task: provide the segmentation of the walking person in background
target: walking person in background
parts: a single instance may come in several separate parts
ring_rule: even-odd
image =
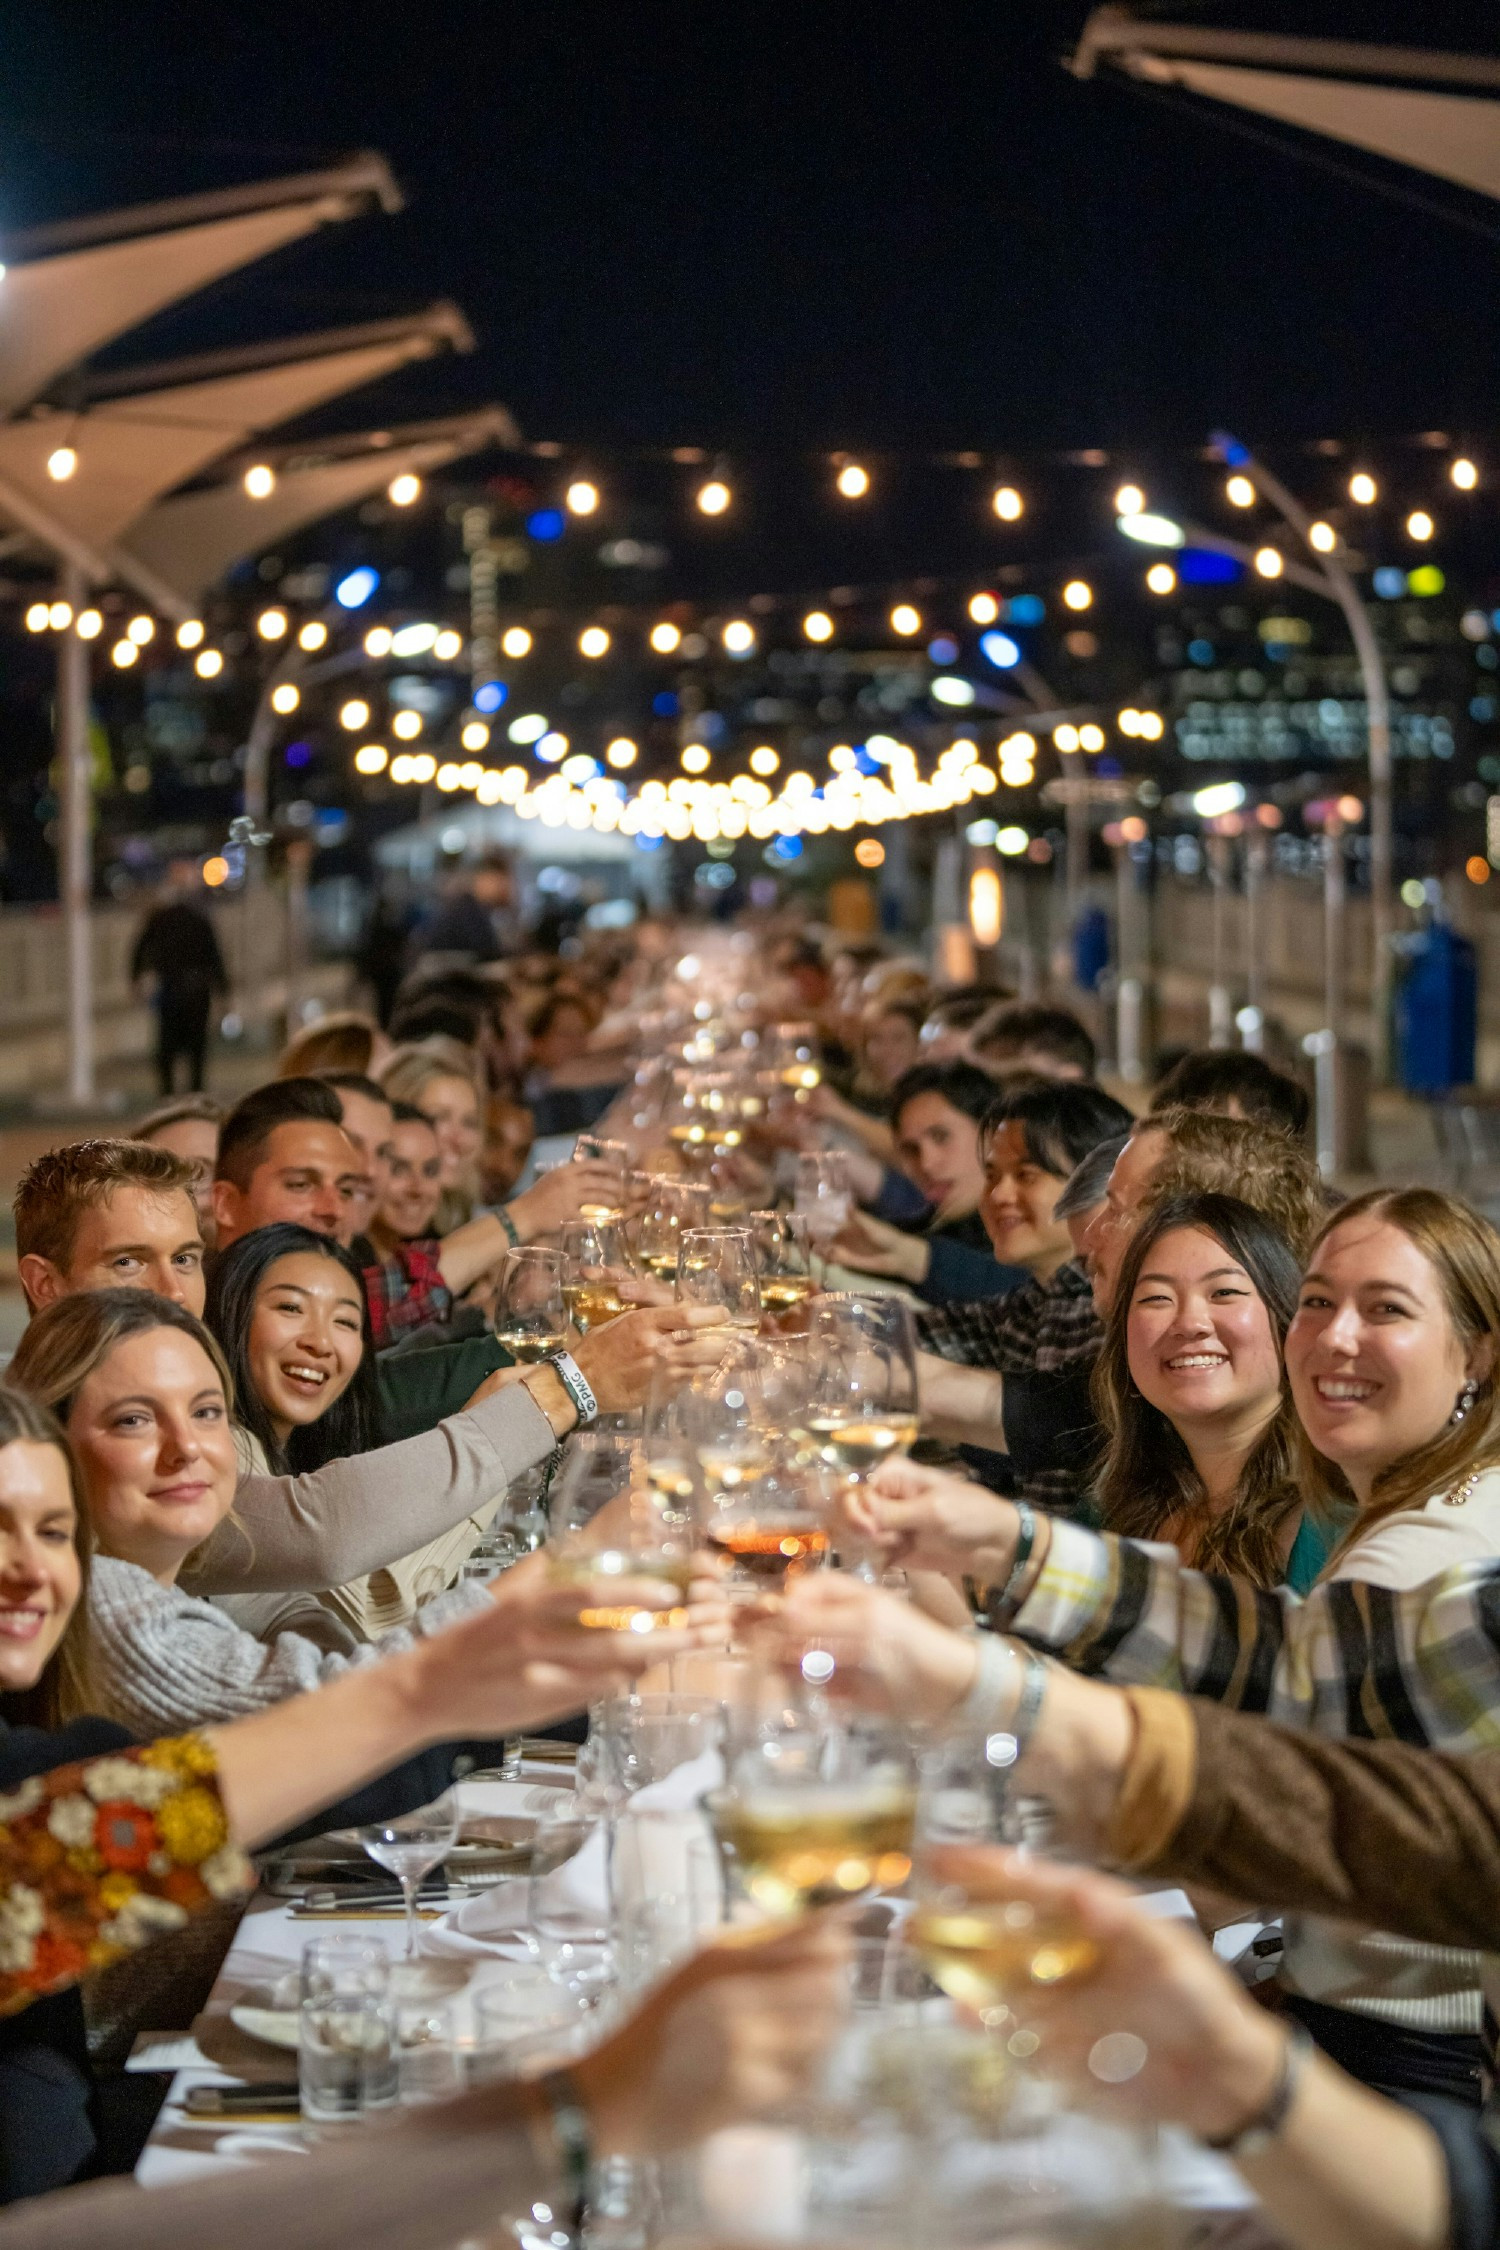
[[[131,965],[132,981],[140,988],[150,978],[158,1019],[157,1062],[161,1093],[165,1098],[176,1092],[175,1067],[179,1056],[187,1059],[190,1091],[202,1090],[210,1006],[215,993],[228,993],[228,977],[213,924],[193,895],[200,887],[197,869],[190,860],[172,861],[163,896],[147,919],[136,942]]]

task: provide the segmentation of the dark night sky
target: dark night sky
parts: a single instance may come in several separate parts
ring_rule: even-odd
[[[363,144],[386,151],[411,198],[404,216],[344,228],[218,290],[191,312],[157,323],[152,351],[366,317],[444,293],[460,300],[481,336],[475,359],[424,371],[395,404],[420,413],[486,395],[510,404],[528,435],[578,443],[1015,448],[1196,441],[1222,417],[1264,440],[1493,425],[1500,209],[1433,184],[1433,196],[1477,225],[1445,225],[1180,107],[1107,83],[1078,85],[1057,64],[1088,10],[1081,0],[989,0],[920,10],[879,5],[600,6],[451,0],[288,5],[6,0],[0,7],[0,221],[14,224],[301,166]],[[1261,5],[1168,9],[1206,21],[1497,48],[1490,6]]]

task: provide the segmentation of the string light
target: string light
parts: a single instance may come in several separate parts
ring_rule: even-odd
[[[1079,730],[1071,724],[1064,722],[1053,729],[1053,742],[1059,752],[1068,753],[1076,752],[1080,747]]]
[[[1358,471],[1350,477],[1347,488],[1349,497],[1355,504],[1362,506],[1373,505],[1378,497],[1378,487],[1374,478],[1366,472]]]
[[[1086,752],[1097,753],[1104,749],[1106,740],[1104,732],[1097,724],[1089,723],[1078,728],[1078,737],[1079,747]]]
[[[531,633],[525,627],[513,626],[505,631],[500,642],[503,655],[513,660],[522,658],[530,652],[533,642]]]
[[[578,640],[579,652],[586,658],[593,660],[603,657],[610,647],[610,636],[607,630],[599,626],[592,626],[584,629]]]
[[[1405,527],[1408,534],[1413,540],[1420,542],[1429,541],[1434,535],[1436,527],[1432,516],[1424,510],[1415,510],[1407,518]]]
[[[49,605],[43,602],[37,602],[29,606],[25,614],[26,629],[33,633],[39,633],[48,629],[49,619]]]
[[[865,497],[869,493],[871,480],[867,471],[859,463],[849,462],[840,467],[836,480],[836,489],[841,496],[847,499],[857,499]]]
[[[1479,473],[1476,464],[1469,458],[1461,456],[1453,460],[1449,468],[1449,478],[1456,488],[1465,491],[1473,490],[1477,486]]]
[[[289,620],[286,612],[278,608],[269,608],[261,613],[257,619],[257,632],[261,638],[270,641],[284,637],[289,629]]]
[[[403,709],[395,713],[391,721],[392,732],[401,740],[408,741],[416,739],[421,734],[423,722],[421,714],[413,709]]]
[[[817,644],[827,643],[833,638],[835,630],[834,621],[826,611],[815,610],[808,613],[802,621],[802,630],[806,639]]]
[[[214,679],[222,673],[224,662],[223,654],[218,649],[206,648],[199,651],[195,661],[195,670],[198,676],[204,679]]]
[[[1145,507],[1146,497],[1142,487],[1133,483],[1127,483],[1118,488],[1114,496],[1114,504],[1117,515],[1127,517],[1140,514]]]
[[[328,639],[328,628],[321,620],[313,620],[303,625],[297,635],[298,646],[307,652],[315,652],[324,647]]]
[[[73,622],[73,610],[71,604],[63,600],[56,600],[48,608],[48,624],[55,631],[65,631]],[[130,638],[134,641],[133,634]]]
[[[1233,507],[1247,509],[1254,505],[1257,497],[1255,485],[1248,477],[1238,474],[1229,477],[1225,485],[1225,497]]]
[[[121,639],[115,643],[111,650],[111,659],[115,666],[121,669],[128,669],[138,661],[139,649],[135,643],[127,639]]]
[[[391,654],[394,636],[390,628],[385,626],[377,626],[370,629],[365,636],[363,646],[367,655],[378,660]]]
[[[600,503],[600,494],[596,485],[587,479],[577,479],[568,485],[565,495],[565,504],[570,513],[581,517],[591,515],[597,511]]]
[[[155,636],[156,627],[154,619],[144,613],[131,618],[127,627],[127,637],[139,647],[143,647],[149,644]]]
[[[780,765],[780,758],[775,749],[768,745],[761,745],[752,750],[749,760],[751,771],[758,776],[767,777],[775,773]]]
[[[994,490],[991,503],[994,514],[1003,521],[1014,522],[1020,519],[1024,510],[1024,502],[1019,491],[1008,485],[1001,485]]]
[[[711,763],[711,753],[703,744],[690,743],[681,752],[681,763],[685,772],[692,774],[700,774],[706,771]]]
[[[437,760],[426,752],[409,756],[408,767],[411,779],[414,783],[425,786],[434,779],[437,769]]]
[[[288,715],[298,708],[301,699],[298,687],[290,682],[283,682],[273,689],[270,699],[272,710],[279,714]]]
[[[187,652],[200,646],[204,638],[205,628],[201,620],[190,619],[183,622],[178,626],[175,637],[178,646]]]
[[[1177,574],[1173,566],[1165,562],[1157,562],[1150,566],[1145,574],[1145,584],[1152,593],[1161,596],[1171,594],[1177,586]]]
[[[756,644],[755,629],[744,619],[734,619],[725,624],[721,635],[722,643],[728,653],[737,657],[743,657],[752,652]]]
[[[386,770],[389,758],[388,752],[384,745],[376,743],[366,743],[356,751],[353,762],[356,771],[363,775],[376,775]]]
[[[88,608],[80,613],[76,622],[76,629],[80,638],[86,642],[96,639],[101,633],[104,620],[101,612],[95,608]]]
[[[650,648],[658,654],[671,654],[679,648],[683,637],[680,629],[674,622],[663,620],[652,628],[649,637]]]
[[[53,481],[64,482],[74,475],[78,466],[78,455],[76,449],[68,445],[56,447],[48,456],[46,463],[47,474]]]
[[[873,870],[882,866],[886,858],[885,848],[877,838],[863,838],[855,845],[854,854],[857,864],[864,868]]]
[[[921,612],[908,603],[899,603],[890,611],[889,622],[892,631],[903,637],[912,637],[922,630]]]
[[[1337,535],[1333,527],[1325,521],[1317,520],[1310,525],[1308,533],[1309,544],[1318,552],[1323,554],[1332,553],[1337,545]]]
[[[471,720],[463,726],[460,736],[461,746],[474,752],[487,748],[490,738],[490,730],[482,720]]]
[[[275,472],[268,463],[256,463],[247,468],[243,477],[243,488],[250,499],[261,500],[268,498],[275,489],[276,479]]]
[[[610,742],[605,753],[606,760],[610,767],[617,770],[626,770],[635,763],[638,754],[637,745],[628,737],[620,737]]]
[[[1083,612],[1091,606],[1093,601],[1093,591],[1087,582],[1080,580],[1071,580],[1062,588],[1062,599],[1065,606],[1075,612]]]
[[[1254,566],[1258,574],[1267,579],[1276,579],[1282,574],[1284,567],[1284,559],[1279,551],[1273,547],[1266,546],[1257,550],[1254,557]]]
[[[706,516],[716,517],[726,512],[731,503],[732,496],[729,486],[722,479],[714,478],[699,487],[695,497],[697,509]]]
[[[411,472],[403,472],[394,477],[387,486],[387,497],[391,504],[399,508],[405,508],[412,505],[420,498],[423,487],[421,477]]]
[[[229,879],[231,871],[227,858],[218,854],[207,857],[202,865],[201,874],[205,886],[211,889],[222,887]]]
[[[446,662],[454,660],[461,654],[463,646],[462,636],[451,628],[438,632],[433,644],[433,654],[438,660]]]

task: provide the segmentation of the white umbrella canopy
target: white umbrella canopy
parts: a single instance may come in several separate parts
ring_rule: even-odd
[[[1489,196],[1500,197],[1500,98],[1500,62],[1491,57],[1156,22],[1114,5],[1097,8],[1081,34],[1070,68],[1087,78],[1102,60],[1147,83],[1169,84],[1355,147]],[[1384,79],[1419,83],[1360,83]]]
[[[423,424],[413,431],[381,431],[341,440],[320,457],[307,448],[278,462],[274,452],[265,456],[276,467],[276,484],[266,500],[252,500],[238,479],[162,501],[137,523],[116,549],[119,557],[143,567],[192,607],[234,563],[282,541],[308,525],[357,503],[405,472],[423,475],[490,444],[516,445],[516,426],[504,408],[489,407],[444,423]]]
[[[329,350],[211,379],[100,400],[79,414],[38,414],[0,427],[0,481],[11,492],[24,494],[68,531],[99,549],[113,543],[156,501],[262,430],[270,429],[436,350],[440,341],[423,327],[392,324],[390,334],[341,350]],[[64,482],[54,482],[45,466],[55,447],[65,443],[76,452],[78,466]]]
[[[227,273],[265,256],[324,224],[353,217],[377,200],[386,210],[400,208],[400,198],[383,157],[365,154],[328,169],[11,234],[0,241],[7,270],[0,284],[0,414],[11,413],[37,396],[54,378],[163,309]]]

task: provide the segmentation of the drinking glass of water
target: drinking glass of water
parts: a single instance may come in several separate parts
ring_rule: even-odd
[[[381,1945],[346,1934],[317,1936],[303,1948],[299,2012],[299,2088],[303,2118],[312,2124],[343,2122],[372,2110],[394,2107],[399,2095],[399,2073],[388,1956]]]
[[[401,1885],[406,1905],[406,1944],[403,1958],[409,1962],[416,1956],[418,1928],[417,1901],[422,1878],[445,1860],[458,1838],[461,1809],[456,1792],[450,1790],[432,1803],[384,1822],[365,1826],[358,1831],[360,1841],[369,1856],[395,1876]]]

